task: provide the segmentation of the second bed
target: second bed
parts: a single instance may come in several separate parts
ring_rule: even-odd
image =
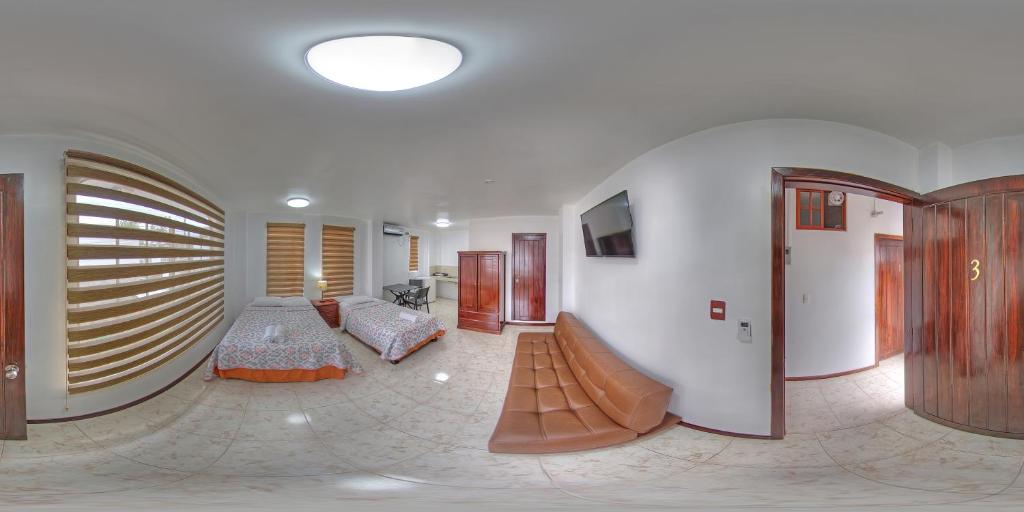
[[[396,364],[407,356],[431,342],[444,336],[446,332],[444,324],[437,316],[403,307],[390,302],[368,297],[350,296],[340,300],[341,327],[355,338],[379,353],[381,358]]]

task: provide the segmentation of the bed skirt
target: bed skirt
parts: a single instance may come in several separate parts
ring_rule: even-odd
[[[385,359],[392,363],[396,364],[410,355],[429,344],[431,342],[437,340],[446,335],[446,330],[440,329],[424,339],[412,347],[404,354],[400,358],[393,360]],[[378,354],[381,354],[380,350],[350,332],[348,334]]]
[[[347,373],[345,369],[330,366],[326,366],[321,368],[309,370],[303,369],[276,370],[240,368],[230,369],[214,368],[214,374],[223,379],[237,379],[255,382],[274,383],[299,382],[310,382],[327,379],[344,379]]]

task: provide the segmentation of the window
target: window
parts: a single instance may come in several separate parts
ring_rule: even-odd
[[[829,204],[828,198],[831,191],[823,190],[796,189],[796,228],[803,230],[821,230],[846,231],[846,203],[847,198],[844,193],[842,204],[836,205]]]
[[[304,296],[305,271],[304,266],[304,239],[305,225],[300,223],[267,223],[266,242],[266,296]]]
[[[324,297],[328,298],[353,294],[354,272],[354,227],[324,225],[322,229],[322,279],[327,281],[327,288],[324,292]]]
[[[415,272],[419,270],[419,236],[410,236],[409,272]]]
[[[216,204],[165,176],[130,163],[95,154],[71,150],[66,152],[66,255],[67,349],[68,393],[76,394],[109,387],[138,377],[186,352],[220,324],[224,317],[224,213]]]

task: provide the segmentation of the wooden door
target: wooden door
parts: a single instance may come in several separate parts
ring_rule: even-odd
[[[477,311],[479,302],[478,299],[478,258],[476,254],[459,254],[459,284],[458,295],[459,309],[465,311]]]
[[[875,234],[875,284],[876,362],[903,352],[904,348],[903,338],[904,312],[903,242],[902,237]]]
[[[0,257],[2,261],[0,268],[0,439],[24,439],[26,435],[26,415],[24,361],[23,227],[23,206],[22,175],[0,175]]]
[[[501,306],[501,281],[504,277],[500,268],[500,255],[496,253],[478,254],[477,259],[477,278],[478,300],[476,310],[483,313],[499,313]]]
[[[1024,181],[1016,182],[1019,177],[1006,177],[960,186],[930,194],[937,202],[921,208],[921,227],[914,243],[922,247],[921,270],[921,292],[913,290],[914,301],[921,304],[921,330],[912,332],[913,363],[907,378],[922,390],[914,393],[912,406],[917,412],[984,433],[1024,435],[1024,261]],[[919,278],[915,269],[912,280]]]
[[[512,290],[512,320],[521,321],[544,321],[546,317],[546,233],[537,234],[513,233]]]

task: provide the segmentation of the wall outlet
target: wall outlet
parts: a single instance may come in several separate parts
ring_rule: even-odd
[[[750,319],[739,319],[738,322],[738,340],[742,342],[748,343],[752,343],[752,327]]]

